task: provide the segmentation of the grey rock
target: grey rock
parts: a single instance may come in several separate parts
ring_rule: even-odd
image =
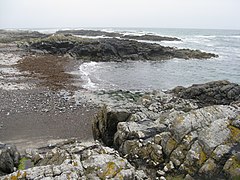
[[[83,179],[140,179],[146,176],[144,172],[139,173],[127,160],[122,158],[115,150],[108,147],[103,146],[98,143],[92,142],[81,143],[75,142],[67,142],[69,143],[57,144],[54,149],[49,149],[45,148],[39,149],[39,153],[44,157],[42,163],[35,165],[35,167],[24,170],[18,171],[0,178],[7,179],[12,179],[14,178],[21,179]],[[64,157],[64,161],[59,155],[60,153]]]
[[[16,146],[13,145],[0,143],[0,175],[8,174],[13,172],[15,167],[17,167],[19,162],[20,156],[19,152],[17,151]]]
[[[228,105],[235,101],[239,101],[240,99],[240,87],[239,85],[234,83],[230,83],[229,81],[214,81],[209,83],[201,84],[197,84],[187,88],[182,87],[178,87],[168,92],[170,92],[175,94],[179,97],[186,99],[191,99],[195,100],[198,104],[199,106],[204,107],[202,106],[214,105],[218,104],[219,105]]]
[[[237,156],[234,155],[230,157],[226,162],[223,168],[224,172],[232,179],[236,178],[237,180],[240,176],[240,161],[237,157]]]
[[[186,99],[168,93],[158,92],[153,92],[141,96],[136,103],[139,105],[124,109],[131,115],[121,122],[117,120],[116,128],[112,134],[114,134],[113,146],[119,151],[121,155],[128,159],[132,164],[143,169],[153,169],[153,172],[148,172],[148,176],[152,178],[156,175],[159,170],[165,169],[167,175],[182,174],[181,177],[190,176],[194,177],[217,178],[221,178],[230,173],[229,169],[230,165],[226,164],[226,174],[220,173],[223,171],[225,162],[234,152],[238,152],[237,148],[240,141],[240,131],[238,127],[239,113],[240,108],[235,100],[238,95],[231,96],[231,99],[222,100],[226,102],[231,103],[231,105],[217,105],[223,101],[210,101],[214,104],[207,104],[206,100],[201,103],[195,99]],[[224,93],[233,86],[226,81],[209,83],[206,85],[209,89],[208,96],[214,96],[219,89]],[[117,112],[124,110],[115,106],[111,109],[111,104],[109,104],[111,110]],[[180,88],[177,90],[179,94],[184,88]],[[188,93],[191,93],[191,87]],[[237,171],[235,167],[234,174]],[[107,117],[104,122],[108,121]],[[107,131],[110,129],[104,129]]]

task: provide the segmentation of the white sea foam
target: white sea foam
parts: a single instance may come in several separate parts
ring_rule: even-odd
[[[82,77],[82,78],[85,82],[85,84],[83,86],[84,88],[92,90],[97,88],[97,84],[93,82],[92,81],[90,77],[91,74],[95,71],[96,71],[97,67],[97,63],[95,62],[91,62],[87,63],[84,63],[79,67],[80,73]]]
[[[74,35],[74,36],[82,38],[96,39],[103,38],[113,38],[111,37],[105,36],[101,35],[103,36],[90,36],[78,35]]]

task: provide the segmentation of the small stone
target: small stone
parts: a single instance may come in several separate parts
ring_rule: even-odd
[[[42,112],[49,112],[49,109],[42,109]]]
[[[163,175],[162,177],[161,175],[160,180],[166,180],[166,179]]]
[[[167,172],[168,172],[174,169],[174,165],[172,161],[171,161],[164,166],[164,171]]]
[[[160,170],[158,170],[157,173],[159,176],[164,176],[166,173],[164,171]]]
[[[188,174],[187,174],[184,179],[185,180],[195,180]]]

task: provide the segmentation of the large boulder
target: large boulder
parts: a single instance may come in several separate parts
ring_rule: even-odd
[[[0,143],[0,176],[6,174],[8,174],[14,172],[14,168],[18,166],[20,157],[20,155],[16,148],[17,147],[13,145]]]

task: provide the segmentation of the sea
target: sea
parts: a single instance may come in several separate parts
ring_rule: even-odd
[[[156,61],[138,61],[116,62],[91,62],[83,63],[79,68],[79,73],[84,81],[83,87],[90,90],[133,90],[142,90],[146,91],[153,90],[165,90],[173,88],[177,86],[189,86],[193,84],[205,83],[210,81],[221,80],[226,80],[240,84],[240,30],[234,30],[182,29],[144,28],[96,28],[97,30],[101,30],[109,32],[119,32],[125,34],[140,35],[147,34],[151,34],[163,36],[168,36],[180,38],[183,41],[167,41],[159,42],[143,41],[149,43],[157,43],[164,46],[168,46],[180,48],[198,49],[202,51],[214,53],[219,55],[219,57],[205,60],[192,59],[188,60],[180,59],[176,59]]]

